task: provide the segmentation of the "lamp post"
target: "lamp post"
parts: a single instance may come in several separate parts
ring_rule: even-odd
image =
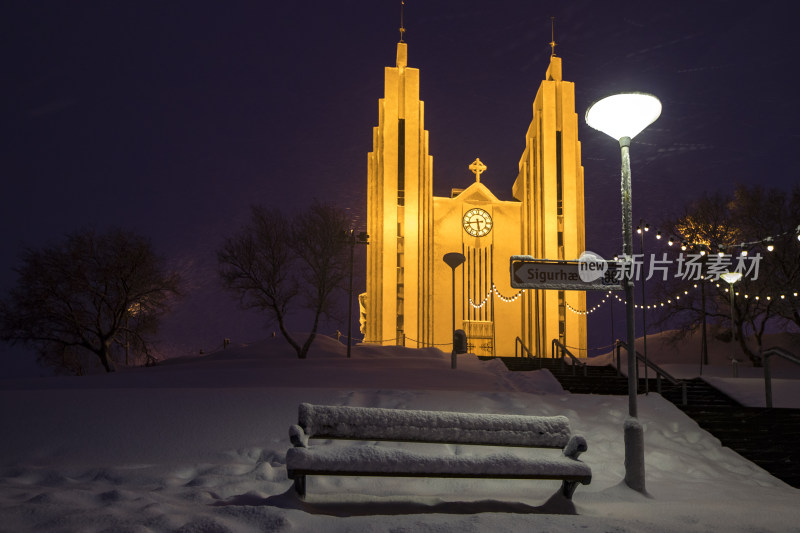
[[[734,303],[734,284],[740,280],[742,276],[741,272],[728,272],[721,274],[723,280],[729,283],[729,284],[731,315],[731,324],[732,344],[736,339],[735,320],[734,316],[735,310]]]
[[[129,323],[131,317],[135,317],[142,309],[142,304],[138,302],[134,302],[128,306],[127,311],[125,317],[125,365],[129,367],[130,339],[130,327]]]
[[[655,96],[643,93],[624,93],[610,96],[597,101],[588,108],[585,119],[588,125],[618,140],[621,152],[621,187],[623,252],[629,263],[632,259],[632,202],[631,197],[630,140],[657,119],[661,112],[661,103]],[[631,262],[623,271],[623,277],[626,299],[626,318],[628,365],[629,416],[624,425],[625,449],[625,481],[628,486],[640,492],[645,492],[644,444],[643,429],[637,418],[636,394],[637,394],[635,335],[634,324],[634,285]]]
[[[612,343],[616,345],[617,340],[614,333],[614,323],[613,304],[614,298],[610,298],[609,301],[610,319]]]
[[[704,366],[709,364],[708,354],[707,333],[707,322],[706,299],[705,285],[706,277],[706,267],[707,257],[706,250],[701,246],[699,251],[701,259],[701,274],[700,278],[701,300],[702,313],[701,326],[701,345],[699,375],[702,376]]]
[[[456,357],[455,334],[456,327],[455,326],[455,269],[460,265],[464,263],[466,259],[464,255],[460,253],[453,252],[443,255],[443,261],[452,269],[452,319],[453,341],[453,349],[451,355],[451,366],[454,370],[456,367]]]
[[[345,235],[346,242],[350,247],[350,261],[349,284],[348,315],[348,330],[347,334],[348,338],[347,349],[347,358],[351,358],[351,339],[353,296],[353,279],[354,257],[354,249],[356,244],[368,244],[369,235],[365,232],[359,232],[357,235],[352,227]]]

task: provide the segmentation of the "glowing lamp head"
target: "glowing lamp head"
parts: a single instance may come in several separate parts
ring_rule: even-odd
[[[590,106],[586,113],[585,119],[588,125],[618,140],[626,137],[633,138],[651,124],[660,116],[662,108],[660,101],[655,96],[645,93],[634,92],[617,94],[601,99]]]
[[[732,285],[739,281],[742,276],[741,272],[727,272],[720,275],[722,279]]]

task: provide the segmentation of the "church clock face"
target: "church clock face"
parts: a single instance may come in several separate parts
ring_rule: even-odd
[[[490,214],[485,210],[478,208],[473,208],[466,212],[462,221],[464,229],[469,235],[476,237],[481,237],[486,235],[491,231],[493,224]]]

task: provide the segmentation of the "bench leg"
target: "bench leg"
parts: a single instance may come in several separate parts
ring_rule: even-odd
[[[294,488],[297,495],[301,498],[305,498],[306,494],[306,475],[297,475],[294,480]]]
[[[564,480],[562,484],[562,488],[561,492],[564,497],[571,500],[575,490],[577,489],[578,482],[574,481],[570,481]]]

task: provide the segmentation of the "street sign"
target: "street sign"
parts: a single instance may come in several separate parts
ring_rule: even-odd
[[[596,257],[579,260],[557,260],[539,259],[528,256],[512,256],[510,260],[511,286],[515,288],[551,290],[622,290],[622,284],[618,277],[618,264],[613,261],[606,261]]]

